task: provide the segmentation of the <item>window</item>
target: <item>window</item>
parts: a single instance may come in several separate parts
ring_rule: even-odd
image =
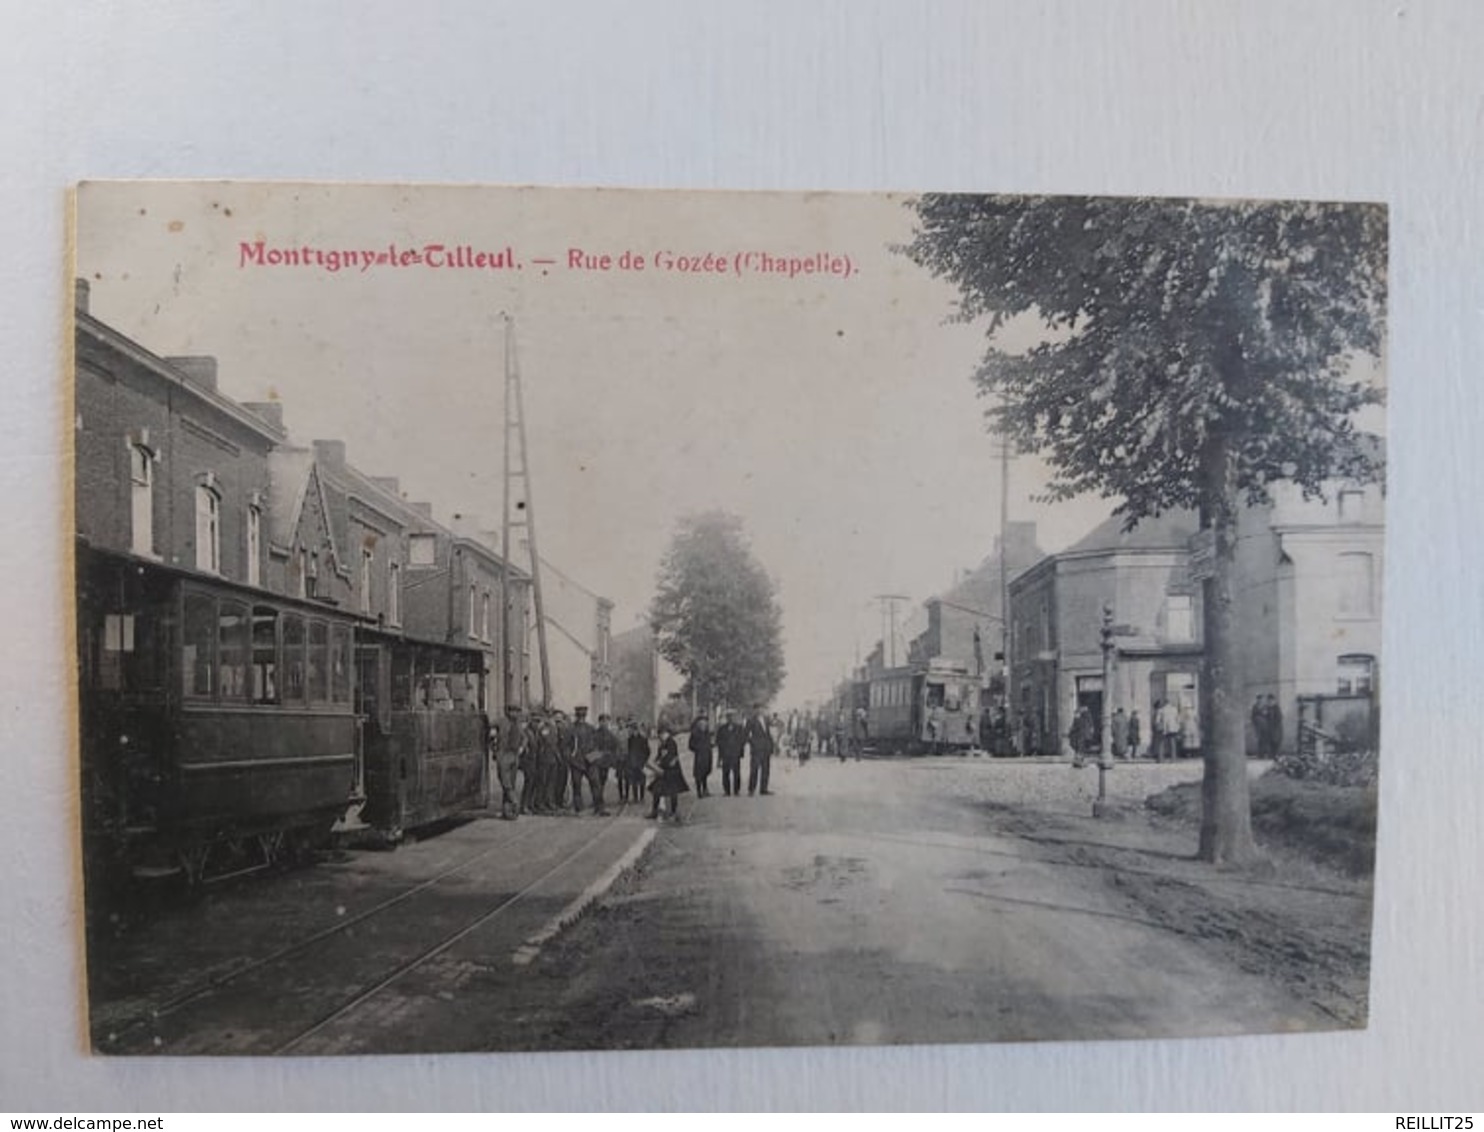
[[[477,586],[472,583],[469,587],[468,620],[468,637],[477,638],[476,610],[477,606]]]
[[[1374,689],[1374,657],[1367,655],[1345,655],[1338,658],[1338,673],[1337,690],[1340,695],[1369,695]]]
[[[1170,594],[1166,600],[1166,640],[1187,642],[1194,640],[1192,599],[1190,595]]]
[[[312,598],[317,597],[317,582],[319,574],[319,560],[317,551],[308,555],[307,562],[305,584],[305,597]]]
[[[332,628],[330,656],[330,700],[335,703],[349,703],[351,696],[351,646],[349,625],[337,625]]]
[[[257,586],[261,584],[261,508],[256,504],[249,506],[247,512],[246,535],[246,580],[249,585]]]
[[[304,620],[297,615],[285,614],[282,619],[283,665],[283,697],[285,702],[300,704],[304,703],[307,684],[306,677],[306,642]]]
[[[131,549],[135,554],[154,556],[153,525],[153,452],[143,444],[132,444],[130,448],[131,515]]]
[[[1374,615],[1374,591],[1372,557],[1369,553],[1342,553],[1337,558],[1337,609],[1340,616],[1361,617]]]
[[[248,683],[247,676],[249,660],[249,625],[246,606],[233,601],[222,601],[219,606],[218,625],[218,659],[220,696],[224,700],[241,700],[246,698]]]
[[[436,564],[436,535],[431,533],[413,533],[408,536],[409,563],[414,566],[431,566]]]
[[[307,550],[301,548],[297,553],[297,575],[295,581],[295,595],[302,599],[308,597],[309,561],[309,555]]]
[[[401,624],[400,609],[400,577],[401,567],[399,563],[392,562],[388,565],[387,620],[390,625],[396,626]]]
[[[220,572],[220,496],[210,483],[198,485],[196,492],[196,568],[216,574]]]
[[[363,550],[362,554],[361,563],[359,593],[359,607],[361,613],[369,615],[372,609],[371,581],[372,577],[373,553],[369,550]]]
[[[490,640],[490,608],[491,596],[487,590],[482,596],[481,603],[481,612],[480,639],[486,642]]]
[[[217,629],[215,603],[211,597],[188,592],[185,596],[182,635],[182,656],[183,694],[189,697],[211,697],[214,693],[214,666]]]
[[[329,685],[329,627],[325,622],[316,620],[308,623],[307,695],[311,703],[323,703],[328,699]]]
[[[252,649],[251,698],[255,703],[278,703],[278,643],[277,638],[278,612],[270,607],[254,606],[252,617]]]

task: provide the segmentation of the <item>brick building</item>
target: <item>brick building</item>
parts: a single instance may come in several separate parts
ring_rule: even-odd
[[[1029,737],[1034,752],[1052,754],[1068,751],[1067,733],[1078,707],[1086,706],[1100,723],[1104,709],[1138,710],[1147,740],[1153,703],[1171,699],[1198,719],[1201,650],[1201,594],[1189,568],[1189,542],[1197,527],[1189,512],[1176,512],[1142,522],[1132,531],[1123,531],[1120,518],[1109,518],[1065,551],[1046,558],[1011,583],[1012,696],[1017,734]],[[1116,647],[1111,689],[1104,689],[1101,632],[1104,606],[1112,606]]]
[[[87,284],[80,280],[77,287],[75,417],[77,535],[92,545],[255,585],[262,584],[268,561],[264,532],[268,516],[269,454],[286,439],[280,428],[218,392],[215,360],[208,357],[168,358],[157,356],[89,315]]]

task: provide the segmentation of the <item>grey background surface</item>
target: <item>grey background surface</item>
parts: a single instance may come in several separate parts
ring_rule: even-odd
[[[64,1111],[295,1108],[667,1107],[1352,1108],[1409,1110],[1484,1109],[1484,918],[1481,914],[1479,800],[1484,791],[1476,691],[1484,663],[1484,525],[1480,524],[1481,321],[1484,317],[1483,6],[1457,2],[1123,0],[1099,3],[369,3],[356,6],[255,3],[117,5],[69,2],[9,6],[1,35],[0,332],[7,411],[0,418],[6,648],[0,651],[0,848],[5,908],[0,928],[0,1109]],[[298,1061],[127,1061],[92,1058],[83,1051],[67,649],[62,405],[65,189],[78,178],[112,176],[309,178],[736,188],[949,189],[1383,199],[1392,205],[1391,440],[1384,759],[1371,1027],[1360,1033],[1174,1042]]]

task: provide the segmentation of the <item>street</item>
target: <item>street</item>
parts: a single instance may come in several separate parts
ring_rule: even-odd
[[[894,761],[774,760],[772,796],[682,798],[683,824],[652,823],[631,807],[613,817],[480,819],[393,852],[350,851],[301,872],[236,881],[191,908],[168,909],[101,950],[95,968],[94,1043],[104,1052],[323,1053],[1104,1039],[1334,1029],[1364,1023],[1370,886],[1281,862],[1261,874],[1223,874],[1193,862],[1190,831],[1152,825],[1141,812],[1102,822],[1089,817],[1098,771],[1064,763],[944,757]],[[1200,777],[1197,763],[1120,765],[1108,774],[1110,798],[1133,805],[1164,786]]]

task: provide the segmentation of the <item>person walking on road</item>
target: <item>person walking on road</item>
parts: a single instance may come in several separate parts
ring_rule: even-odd
[[[506,720],[503,726],[495,725],[490,728],[490,738],[497,779],[501,792],[501,817],[505,820],[516,820],[521,809],[523,800],[517,781],[526,746],[524,730],[518,715],[519,709],[513,705],[506,708]],[[529,772],[526,780],[529,786]]]
[[[704,713],[696,717],[690,733],[688,747],[693,757],[693,774],[696,784],[696,798],[704,798],[709,796],[708,778],[712,770],[714,741],[708,716]]]
[[[631,722],[626,742],[626,759],[620,778],[621,788],[625,790],[624,799],[636,803],[642,801],[645,784],[644,768],[649,762],[651,755],[649,740],[640,724],[636,722]]]
[[[752,715],[746,725],[744,735],[749,754],[748,795],[759,793],[769,796],[769,777],[771,758],[775,749],[775,743],[761,705],[755,705]]]
[[[1115,710],[1110,722],[1110,740],[1112,757],[1116,760],[1126,760],[1128,756],[1127,740],[1128,736],[1128,726],[1124,710],[1121,706]]]
[[[582,783],[587,782],[591,794],[593,813],[598,816],[606,816],[602,786],[598,773],[599,756],[596,731],[587,721],[588,708],[580,705],[575,711],[576,719],[571,728],[571,744],[568,750],[571,779],[573,811],[577,815],[583,812],[582,793]]]
[[[724,794],[729,797],[741,793],[741,764],[746,738],[745,730],[737,721],[736,711],[729,710],[725,714],[725,721],[716,732],[716,749],[722,772]]]
[[[660,742],[656,762],[654,781],[650,785],[653,802],[648,818],[657,819],[660,815],[662,800],[669,799],[669,813],[675,824],[680,824],[678,798],[681,793],[689,792],[690,788],[683,775],[678,747],[668,726],[662,725],[660,729]]]
[[[1179,711],[1172,701],[1160,701],[1156,709],[1155,727],[1157,748],[1156,757],[1158,762],[1173,761],[1178,757],[1178,747],[1181,728]]]
[[[1142,728],[1138,709],[1134,708],[1129,714],[1127,722],[1127,746],[1128,758],[1132,761],[1138,758],[1142,740]]]

